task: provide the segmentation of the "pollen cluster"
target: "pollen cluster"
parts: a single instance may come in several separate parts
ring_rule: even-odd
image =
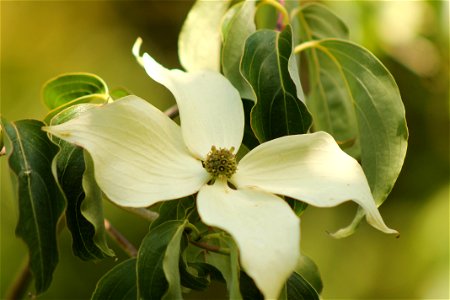
[[[237,169],[237,165],[235,156],[233,153],[234,147],[229,148],[231,149],[221,148],[218,149],[214,146],[212,146],[211,150],[208,154],[205,161],[203,163],[204,168],[214,177],[212,178],[224,177],[229,178],[235,173]]]

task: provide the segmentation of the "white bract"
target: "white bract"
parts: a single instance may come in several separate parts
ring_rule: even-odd
[[[352,199],[364,209],[369,223],[380,230],[389,233],[397,233],[385,225],[377,209],[363,171],[357,161],[343,152],[329,134],[322,132],[282,137],[262,144],[249,152],[228,175],[213,175],[204,168],[207,164],[215,166],[207,154],[221,149],[234,159],[231,149],[238,150],[241,145],[244,129],[244,114],[242,102],[238,92],[224,76],[212,71],[186,72],[166,69],[147,54],[139,56],[139,43],[133,51],[151,78],[167,87],[175,97],[180,111],[181,127],[152,105],[136,96],[127,96],[115,102],[91,109],[78,117],[60,125],[47,127],[47,131],[60,138],[85,148],[94,160],[96,181],[109,199],[119,205],[133,207],[146,207],[161,201],[176,199],[197,193],[197,210],[203,222],[226,231],[233,237],[239,248],[241,266],[255,282],[266,298],[272,299],[277,298],[285,282],[294,270],[300,255],[300,221],[280,194],[320,207],[334,206]]]

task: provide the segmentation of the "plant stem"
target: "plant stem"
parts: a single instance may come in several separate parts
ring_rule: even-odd
[[[277,28],[279,31],[283,30],[284,26],[283,22],[285,17],[283,14],[284,13],[279,13],[277,21]],[[285,0],[279,0],[280,5],[284,7],[285,5]]]
[[[208,251],[214,252],[226,255],[230,255],[230,249],[221,247],[220,246],[212,245],[203,242],[199,242],[193,241],[191,239],[190,243],[200,248],[204,249]]]
[[[32,280],[32,277],[29,264],[29,259],[28,256],[24,262],[23,262],[20,270],[6,294],[6,300],[16,300],[23,299],[25,295]]]
[[[135,246],[128,241],[123,234],[121,234],[117,229],[116,230],[106,218],[104,221],[105,228],[110,237],[131,257],[136,257],[138,252]]]
[[[295,47],[293,52],[296,54],[299,54],[300,52],[305,50],[309,48],[318,47],[318,42],[316,41],[309,41],[298,45]]]
[[[201,240],[216,239],[220,239],[224,237],[224,233],[222,232],[214,232],[216,233],[212,233],[206,234],[201,236]]]
[[[159,214],[156,212],[149,210],[145,208],[124,207],[123,207],[121,207],[121,208],[139,216],[151,222],[155,220],[159,217]]]
[[[258,9],[262,6],[265,5],[269,5],[273,7],[280,13],[281,17],[281,28],[285,26],[284,25],[288,24],[290,19],[289,15],[285,7],[283,6],[284,2],[280,3],[275,0],[263,0],[257,5],[256,9]]]

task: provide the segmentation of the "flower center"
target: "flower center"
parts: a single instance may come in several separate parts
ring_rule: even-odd
[[[229,150],[224,148],[220,148],[218,149],[214,146],[212,146],[211,150],[208,154],[205,161],[203,162],[203,166],[213,177],[215,179],[219,177],[224,177],[229,178],[235,173],[237,169],[237,165],[235,156],[233,153],[235,147],[231,147]]]

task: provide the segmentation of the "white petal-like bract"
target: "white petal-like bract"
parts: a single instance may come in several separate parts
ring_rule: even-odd
[[[216,181],[215,185],[207,185],[201,188],[197,197],[197,208],[202,221],[211,226],[215,226],[228,232],[235,240],[239,248],[241,265],[247,274],[251,277],[266,299],[277,299],[285,282],[295,269],[300,253],[300,221],[286,202],[282,199],[269,193],[251,189],[241,189],[235,190],[230,188],[223,181]]]
[[[258,146],[248,153],[239,163],[237,173],[230,179],[238,188],[255,187],[273,193],[288,196],[319,207],[328,207],[335,206],[347,201],[352,200],[359,204],[366,212],[368,222],[375,227],[383,232],[396,234],[397,232],[386,226],[377,208],[364,173],[357,161],[342,151],[331,136],[324,132],[318,132],[311,134],[296,135],[281,137]]]
[[[44,128],[48,132],[62,139],[85,148],[91,155],[94,161],[95,177],[100,187],[110,200],[122,206],[137,207],[145,207],[164,200],[175,199],[195,193],[209,180],[209,176],[202,166],[202,162],[192,156],[184,143],[179,126],[159,110],[147,102],[135,96],[127,96],[113,103],[94,108],[63,124]]]
[[[206,0],[197,0],[191,9],[185,21],[181,30],[178,42],[178,52],[180,61],[183,67],[188,71],[205,70],[205,69],[220,72],[221,30],[222,16],[224,15],[231,1],[229,0],[214,1]]]
[[[168,70],[155,61],[152,57],[145,53],[142,58],[142,62],[148,75],[153,79],[163,85],[171,91],[175,98],[179,108],[182,131],[185,142],[188,147],[197,158],[204,159],[213,145],[219,148],[229,148],[233,147],[238,150],[242,141],[244,128],[244,116],[243,105],[239,93],[225,77],[219,73],[208,71],[201,71],[188,73],[178,70]]]

